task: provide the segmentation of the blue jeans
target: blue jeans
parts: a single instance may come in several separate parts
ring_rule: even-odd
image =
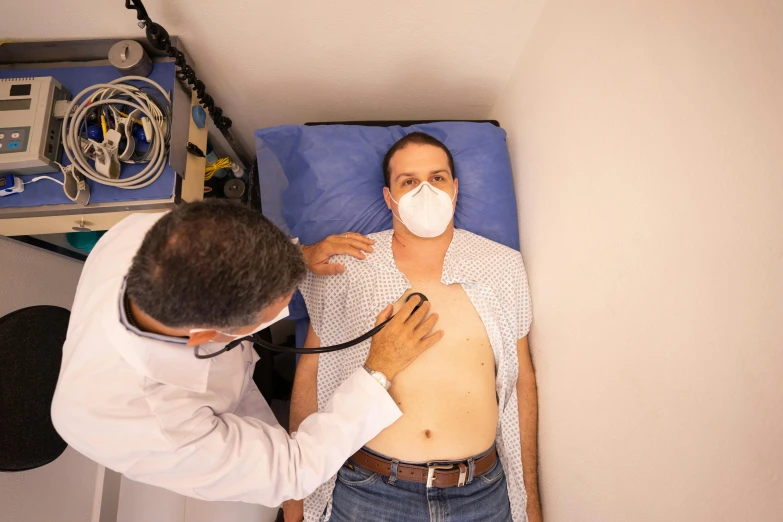
[[[512,521],[505,475],[499,457],[497,463],[483,475],[476,476],[463,487],[437,488],[428,488],[422,483],[399,480],[394,481],[365,469],[350,461],[339,470],[333,494],[333,504],[330,522],[355,522],[359,521],[390,522],[506,522]]]

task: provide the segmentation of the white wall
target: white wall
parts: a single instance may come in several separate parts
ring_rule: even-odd
[[[160,488],[144,484],[122,477],[117,522],[222,522],[226,521],[239,522],[273,522],[279,509],[239,502],[209,502],[186,497]]]
[[[508,129],[520,209],[522,246],[533,290],[535,320],[531,338],[540,387],[542,491],[547,522],[779,521],[783,515],[783,385],[783,125],[783,1],[549,0],[493,114]]]
[[[544,0],[500,0],[451,2],[447,0],[376,2],[302,0],[294,2],[263,0],[148,0],[144,3],[152,19],[183,39],[212,95],[233,121],[243,143],[252,151],[252,130],[265,126],[312,121],[363,119],[473,119],[486,117],[498,96]],[[127,11],[122,0],[107,2],[76,1],[60,7],[57,16],[41,16],[55,6],[51,0],[5,2],[0,36],[12,39],[47,39],[144,35],[136,26],[135,12]]]
[[[96,464],[69,447],[61,457],[44,467],[19,473],[0,473],[0,522],[36,522],[45,521],[82,522],[90,519],[97,468]],[[0,267],[13,277],[4,277],[0,293],[0,317],[20,308],[44,304],[60,306],[70,310],[83,263],[11,240],[0,236]]]
[[[14,277],[4,277],[2,286],[0,286],[0,317],[18,309],[30,306],[46,304],[71,309],[83,263],[78,261],[0,236],[0,265]]]

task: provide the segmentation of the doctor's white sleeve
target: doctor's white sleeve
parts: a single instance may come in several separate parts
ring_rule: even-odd
[[[145,455],[144,459],[124,472],[129,478],[165,488],[189,496],[208,500],[241,501],[274,507],[291,498],[302,499],[334,475],[349,457],[402,415],[392,398],[365,370],[359,369],[340,386],[325,409],[306,418],[293,436],[278,424],[272,425],[252,417],[241,417],[231,414],[214,415],[210,408],[202,408],[183,426],[165,432],[176,433],[194,427],[183,440],[173,441],[173,451]],[[158,406],[163,409],[177,408],[179,400],[174,399]]]

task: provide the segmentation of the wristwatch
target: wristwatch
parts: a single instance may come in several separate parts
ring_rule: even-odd
[[[391,387],[391,383],[388,379],[382,372],[377,371],[370,369],[366,364],[362,366],[370,375],[372,377],[377,381],[387,390]]]

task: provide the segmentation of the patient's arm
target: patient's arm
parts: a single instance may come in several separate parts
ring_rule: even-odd
[[[317,401],[317,388],[318,354],[303,354],[300,358],[297,366],[291,400],[289,419],[289,428],[291,432],[296,431],[303,420],[318,410]],[[303,500],[288,500],[283,505],[285,522],[301,522],[303,518]],[[304,346],[305,348],[320,347],[320,340],[310,324]]]
[[[538,488],[537,461],[537,436],[538,408],[536,380],[529,349],[527,336],[518,340],[517,349],[519,364],[519,374],[516,386],[518,403],[523,471],[525,487],[528,497],[527,512],[529,522],[542,522],[542,516]]]
[[[289,425],[291,433],[296,431],[303,420],[318,410],[317,399],[317,377],[319,354],[303,354],[297,365],[291,400]],[[320,340],[313,329],[310,324],[304,345],[305,348],[320,347]]]

